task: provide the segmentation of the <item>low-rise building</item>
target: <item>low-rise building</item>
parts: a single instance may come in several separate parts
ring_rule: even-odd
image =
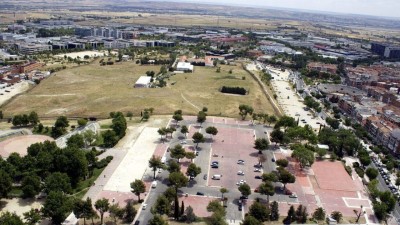
[[[134,85],[134,88],[146,88],[150,87],[152,77],[148,76],[140,76],[139,78]]]
[[[187,62],[178,62],[176,69],[177,71],[192,72],[193,72],[194,68],[194,66]]]

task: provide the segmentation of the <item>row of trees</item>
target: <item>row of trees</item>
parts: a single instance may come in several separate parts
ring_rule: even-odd
[[[113,119],[112,120],[111,130],[107,130],[103,132],[102,133],[104,146],[109,148],[115,146],[118,142],[119,140],[125,136],[127,127],[127,122],[122,112],[111,112],[109,116]]]
[[[27,125],[35,126],[40,122],[38,116],[38,114],[34,111],[33,111],[28,114],[16,115],[12,118],[12,122],[13,126],[29,126]]]

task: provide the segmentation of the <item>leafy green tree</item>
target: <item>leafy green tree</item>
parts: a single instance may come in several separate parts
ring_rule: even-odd
[[[179,163],[174,160],[169,160],[168,167],[168,171],[171,173],[175,172],[179,172],[181,171],[181,167]]]
[[[276,123],[274,127],[274,129],[279,129],[280,127],[284,127],[285,131],[288,127],[293,127],[297,126],[297,123],[293,117],[287,116],[282,116]]]
[[[212,135],[210,136],[214,136],[217,135],[218,131],[219,130],[215,127],[211,126],[212,127],[207,127],[205,131],[207,132],[205,133]]]
[[[315,220],[321,221],[325,220],[326,214],[325,210],[321,207],[319,207],[316,209],[315,210],[312,216]]]
[[[205,140],[203,134],[199,133],[200,132],[195,132],[192,137],[194,143],[196,143],[196,148],[197,148],[199,143],[201,143],[205,142]]]
[[[261,152],[262,151],[267,150],[269,146],[269,141],[265,138],[257,138],[254,143],[254,148],[258,150],[259,152],[260,154]]]
[[[314,152],[310,150],[306,147],[303,145],[295,145],[291,148],[295,150],[293,151],[291,156],[299,161],[301,167],[303,168],[309,166],[309,167],[313,164],[315,159],[314,154]]]
[[[168,222],[164,220],[161,216],[156,214],[153,218],[149,220],[148,225],[168,225]]]
[[[160,169],[164,168],[164,166],[161,161],[161,158],[159,157],[157,157],[153,155],[151,159],[149,161],[149,166],[152,170],[153,172],[153,179],[157,178],[156,177],[156,172],[159,168]]]
[[[164,195],[159,195],[157,198],[156,202],[154,206],[154,210],[157,214],[164,215],[169,215],[171,211],[171,203],[169,199]]]
[[[272,172],[270,173],[263,173],[262,176],[262,181],[265,182],[269,181],[272,182],[277,182],[279,178],[277,174]]]
[[[174,114],[172,118],[176,121],[176,125],[178,125],[179,122],[183,120],[183,118],[182,114]]]
[[[195,222],[197,218],[197,217],[194,212],[192,207],[190,206],[189,206],[185,209],[186,221],[186,222],[190,224],[191,223]]]
[[[6,211],[0,215],[0,224],[5,225],[24,225],[23,221],[21,219],[17,214]]]
[[[338,211],[334,211],[331,213],[331,217],[335,220],[338,222],[336,223],[340,223],[343,217],[342,213]]]
[[[197,122],[201,124],[200,125],[206,121],[206,116],[207,116],[205,112],[201,111],[199,111],[197,117]]]
[[[9,174],[4,171],[5,170],[0,169],[0,198],[7,197],[8,193],[11,191],[12,187],[12,180]]]
[[[66,141],[67,146],[71,147],[82,148],[86,145],[85,144],[83,136],[80,134],[73,134],[75,135],[71,135],[69,139],[68,137],[67,143]]]
[[[72,192],[72,189],[70,179],[67,174],[58,172],[56,172],[51,174],[45,179],[44,186],[44,190],[47,194],[51,192],[52,191],[60,191],[68,194]]]
[[[251,215],[247,215],[241,224],[242,225],[258,225],[262,224],[261,222],[252,216]]]
[[[284,224],[290,224],[295,221],[296,221],[296,213],[293,205],[291,206],[290,207],[288,211],[287,216],[283,221]]]
[[[285,139],[285,135],[284,132],[283,132],[279,129],[275,129],[271,132],[270,137],[271,142],[275,142],[277,146],[278,143],[279,144],[283,144]]]
[[[115,132],[116,131],[110,130],[106,130],[106,131],[102,133],[104,144],[105,147],[109,148],[114,146],[118,143],[119,139],[119,138]]]
[[[393,210],[395,207],[396,203],[396,199],[393,194],[389,191],[385,191],[380,193],[379,197],[382,202],[384,202],[387,207],[387,211],[389,212]]]
[[[186,138],[186,135],[189,131],[187,126],[183,125],[181,128],[180,132],[185,135]]]
[[[61,150],[57,150],[55,155],[54,162],[55,170],[60,172],[65,173],[69,176],[71,181],[72,187],[76,187],[79,181],[83,179],[88,173],[88,162],[86,158],[85,151],[80,149],[67,147],[67,148]]]
[[[287,167],[289,163],[287,159],[278,159],[277,161],[276,159],[276,163],[279,167],[280,166],[284,168]]]
[[[95,202],[95,207],[98,212],[99,210],[101,222],[99,223],[102,224],[103,224],[104,213],[108,211],[110,206],[108,199],[105,198],[99,199]]]
[[[307,207],[304,206],[300,204],[296,210],[295,213],[296,217],[296,221],[299,223],[305,223],[307,220],[308,215],[307,211]]]
[[[249,208],[249,215],[254,217],[256,219],[262,222],[267,221],[269,220],[270,214],[270,209],[265,206],[261,203],[257,201],[255,201]]]
[[[39,120],[38,114],[34,111],[30,112],[30,113],[28,117],[29,123],[33,125],[33,126],[37,125],[40,121]]]
[[[271,221],[275,221],[279,220],[279,206],[277,202],[275,201],[274,200],[271,204],[270,209],[271,213],[270,214],[270,219]]]
[[[133,116],[133,115],[134,114],[130,111],[126,113],[126,117],[128,117],[131,121]]]
[[[239,104],[239,115],[241,116],[242,120],[246,120],[245,119],[247,115],[252,115],[254,111],[253,107],[252,107],[248,105],[241,104],[240,106]]]
[[[144,193],[146,191],[146,187],[143,181],[138,179],[135,180],[135,181],[130,184],[131,190],[132,188],[132,193],[134,193],[138,198],[138,202],[140,202],[140,194]]]
[[[294,175],[293,175],[288,171],[284,169],[280,169],[282,170],[279,170],[279,174],[278,178],[280,182],[284,184],[284,189],[286,188],[286,184],[290,183],[294,183],[296,178],[295,177]]]
[[[91,130],[87,130],[81,135],[83,135],[84,143],[85,143],[85,147],[90,146],[96,141],[97,135]]]
[[[160,136],[160,139],[163,140],[163,136],[167,134],[167,128],[165,127],[161,127],[163,128],[159,128],[158,131],[157,131]]]
[[[122,219],[124,214],[124,210],[121,208],[120,208],[118,204],[114,204],[110,206],[109,210],[110,216],[114,219],[114,223],[117,224],[117,218]]]
[[[272,116],[268,116],[267,119],[266,119],[269,124],[270,127],[271,123],[273,123],[277,122],[278,119],[277,118],[275,115],[270,115]]]
[[[88,121],[88,120],[84,118],[81,118],[77,120],[78,126],[82,127],[87,125]]]
[[[384,203],[386,202],[374,202],[373,205],[373,210],[376,216],[379,220],[384,221],[388,218],[388,206]]]
[[[221,188],[220,191],[222,195],[222,199],[224,199],[224,194],[229,192],[229,190],[225,188]]]
[[[117,136],[120,138],[124,137],[126,132],[127,127],[127,123],[125,118],[123,114],[121,112],[117,112],[114,117],[112,121],[112,123],[111,127]]]
[[[22,186],[23,196],[25,198],[32,198],[40,192],[41,188],[41,182],[40,177],[35,174],[29,174],[23,178],[21,186]]]
[[[25,220],[27,225],[34,225],[38,223],[41,219],[41,215],[40,215],[39,211],[35,210],[36,209],[31,209],[31,210],[24,213],[23,214]]]
[[[379,174],[377,169],[370,167],[366,169],[366,174],[370,180],[372,180],[376,178]]]
[[[62,135],[66,133],[66,128],[69,127],[69,122],[67,118],[68,117],[63,116],[59,116],[61,117],[58,117],[53,127],[52,128],[52,136],[53,138],[57,138]]]
[[[211,212],[223,215],[224,216],[226,215],[226,211],[224,207],[222,206],[220,201],[218,200],[213,200],[209,202],[207,206],[207,211],[210,212]]]
[[[187,175],[193,177],[195,177],[201,173],[201,167],[196,166],[196,164],[192,163],[190,164],[189,165],[187,171]]]
[[[238,188],[239,192],[243,195],[241,196],[249,196],[251,193],[251,189],[249,185],[245,183],[243,184],[241,184]]]
[[[66,218],[73,208],[73,202],[71,199],[61,192],[57,191],[58,192],[50,192],[46,199],[46,200],[41,211],[43,216],[46,218],[50,218],[54,224],[61,224]]]
[[[195,159],[196,158],[196,154],[193,152],[186,152],[185,158],[186,156],[186,158],[191,160],[192,163],[194,158]]]
[[[262,183],[259,185],[259,192],[260,194],[264,194],[267,195],[267,201],[269,204],[269,197],[274,195],[275,193],[275,187],[272,183],[271,181],[267,181]]]
[[[128,201],[128,202],[125,207],[125,212],[124,217],[125,221],[129,223],[133,222],[134,219],[137,213],[137,210],[134,208],[133,203],[132,201]]]
[[[175,145],[175,147],[170,150],[170,153],[171,157],[177,159],[178,161],[186,156],[186,154],[185,150],[182,146],[178,144],[179,145]]]
[[[170,172],[168,179],[171,186],[175,187],[176,191],[178,191],[178,189],[187,185],[188,183],[188,179],[185,175],[180,172],[172,172],[171,174]]]

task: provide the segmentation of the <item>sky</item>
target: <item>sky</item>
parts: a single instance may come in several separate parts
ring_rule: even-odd
[[[186,1],[202,3],[208,2],[206,3],[231,4],[236,4],[252,6],[263,6],[270,7],[289,8],[307,10],[312,10],[343,13],[358,14],[378,16],[387,17],[400,17],[400,0],[200,0],[182,0]]]

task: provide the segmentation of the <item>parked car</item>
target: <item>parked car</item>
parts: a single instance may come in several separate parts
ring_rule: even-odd
[[[238,207],[238,210],[241,211],[242,211],[242,207],[241,203]]]
[[[208,177],[207,174],[204,174],[203,179],[206,180],[207,180]]]
[[[297,197],[296,193],[291,193],[293,194],[289,195],[289,198],[297,198]]]
[[[239,171],[238,170],[237,175],[242,175],[243,177],[244,173],[243,171]]]
[[[262,179],[262,177],[257,175],[256,177],[255,175],[255,179]]]
[[[241,181],[237,182],[238,187],[239,186],[247,182],[244,180],[239,180]]]
[[[261,172],[261,169],[260,168],[256,168],[255,167],[254,172]]]
[[[245,161],[243,160],[239,160],[238,159],[237,164],[239,164],[243,165]]]
[[[147,208],[147,204],[143,203],[142,205],[142,209],[145,210]]]
[[[187,144],[187,141],[181,141],[180,144]]]
[[[213,164],[212,163],[211,168],[219,168],[219,165],[217,164]]]
[[[196,195],[202,196],[206,195],[202,192],[197,192]]]

